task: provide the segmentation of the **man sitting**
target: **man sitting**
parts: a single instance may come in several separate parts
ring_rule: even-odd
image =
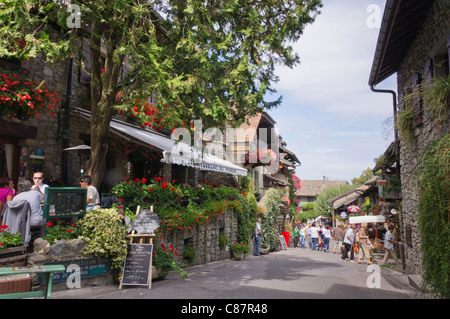
[[[29,202],[31,209],[30,222],[30,226],[42,226],[44,222],[42,215],[42,208],[40,203],[42,196],[40,192],[36,190],[31,189],[32,185],[30,181],[26,180],[20,180],[18,184],[18,190],[19,194],[15,196],[12,202],[17,202],[21,200],[26,200]]]

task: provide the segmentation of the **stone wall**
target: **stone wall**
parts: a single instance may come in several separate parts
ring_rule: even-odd
[[[230,258],[230,253],[229,248],[230,244],[237,240],[237,213],[230,209],[226,211],[220,216],[211,218],[208,224],[196,225],[190,230],[180,231],[168,231],[164,232],[160,242],[168,248],[171,244],[178,252],[178,259],[183,262],[183,251],[186,246],[191,246],[195,249],[196,253],[195,259],[192,264],[197,265]],[[219,238],[220,234],[224,234],[228,239],[228,245],[221,249],[219,245]]]
[[[430,143],[444,134],[450,132],[450,122],[445,123],[438,128],[432,120],[428,112],[423,111],[423,123],[415,127],[415,140],[410,144],[401,140],[400,149],[400,156],[402,191],[403,198],[402,205],[403,217],[402,241],[405,245],[406,269],[407,273],[421,273],[421,266],[422,262],[420,233],[418,227],[418,178],[416,169],[423,154]],[[431,9],[423,26],[398,70],[398,86],[399,98],[406,87],[410,86],[413,76],[418,73],[424,73],[426,62],[436,54],[442,48],[447,49],[447,38],[450,31],[450,10],[448,0],[437,0]],[[410,239],[405,237],[406,234],[410,235]]]

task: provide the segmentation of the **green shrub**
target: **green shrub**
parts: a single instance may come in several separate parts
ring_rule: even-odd
[[[194,261],[196,256],[196,252],[194,248],[191,246],[185,246],[183,250],[183,257],[187,262],[188,264],[192,264]]]
[[[450,133],[440,139],[432,143],[421,159],[420,169],[419,190],[420,194],[419,207],[419,228],[421,233],[423,258],[422,264],[423,268],[423,285],[425,289],[429,289],[437,297],[446,299],[450,298],[450,233],[449,218],[450,196]]]
[[[96,210],[89,210],[79,222],[82,228],[82,236],[88,239],[89,244],[83,253],[98,256],[110,257],[112,262],[112,268],[120,270],[122,269],[127,251],[127,239],[126,228],[124,225],[124,218],[114,209],[100,209]]]

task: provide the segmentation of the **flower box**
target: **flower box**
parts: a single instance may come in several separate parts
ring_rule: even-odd
[[[4,275],[0,276],[0,294],[7,294],[16,293],[27,292],[31,291],[31,278],[30,274],[16,274],[12,275]]]
[[[27,246],[21,245],[23,246],[12,247],[3,249],[0,253],[0,267],[24,266],[26,265],[26,252]]]

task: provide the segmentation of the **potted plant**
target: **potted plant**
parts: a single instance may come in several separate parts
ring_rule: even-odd
[[[268,254],[270,249],[268,244],[264,243],[262,243],[260,249],[260,254]]]
[[[20,233],[13,234],[9,232],[7,224],[0,227],[0,266],[5,267],[25,265],[26,261],[26,247],[23,243],[22,237]]]
[[[164,244],[159,245],[155,245],[152,257],[153,257],[153,266],[155,272],[151,274],[155,278],[163,278],[171,271],[175,271],[179,273],[183,279],[187,277],[187,272],[182,269],[182,264],[174,258],[179,253],[170,245],[168,250]]]
[[[250,249],[248,245],[245,243],[239,243],[235,242],[231,245],[230,250],[232,252],[234,259],[239,260],[244,260],[246,256],[246,254],[248,254],[250,253]]]

